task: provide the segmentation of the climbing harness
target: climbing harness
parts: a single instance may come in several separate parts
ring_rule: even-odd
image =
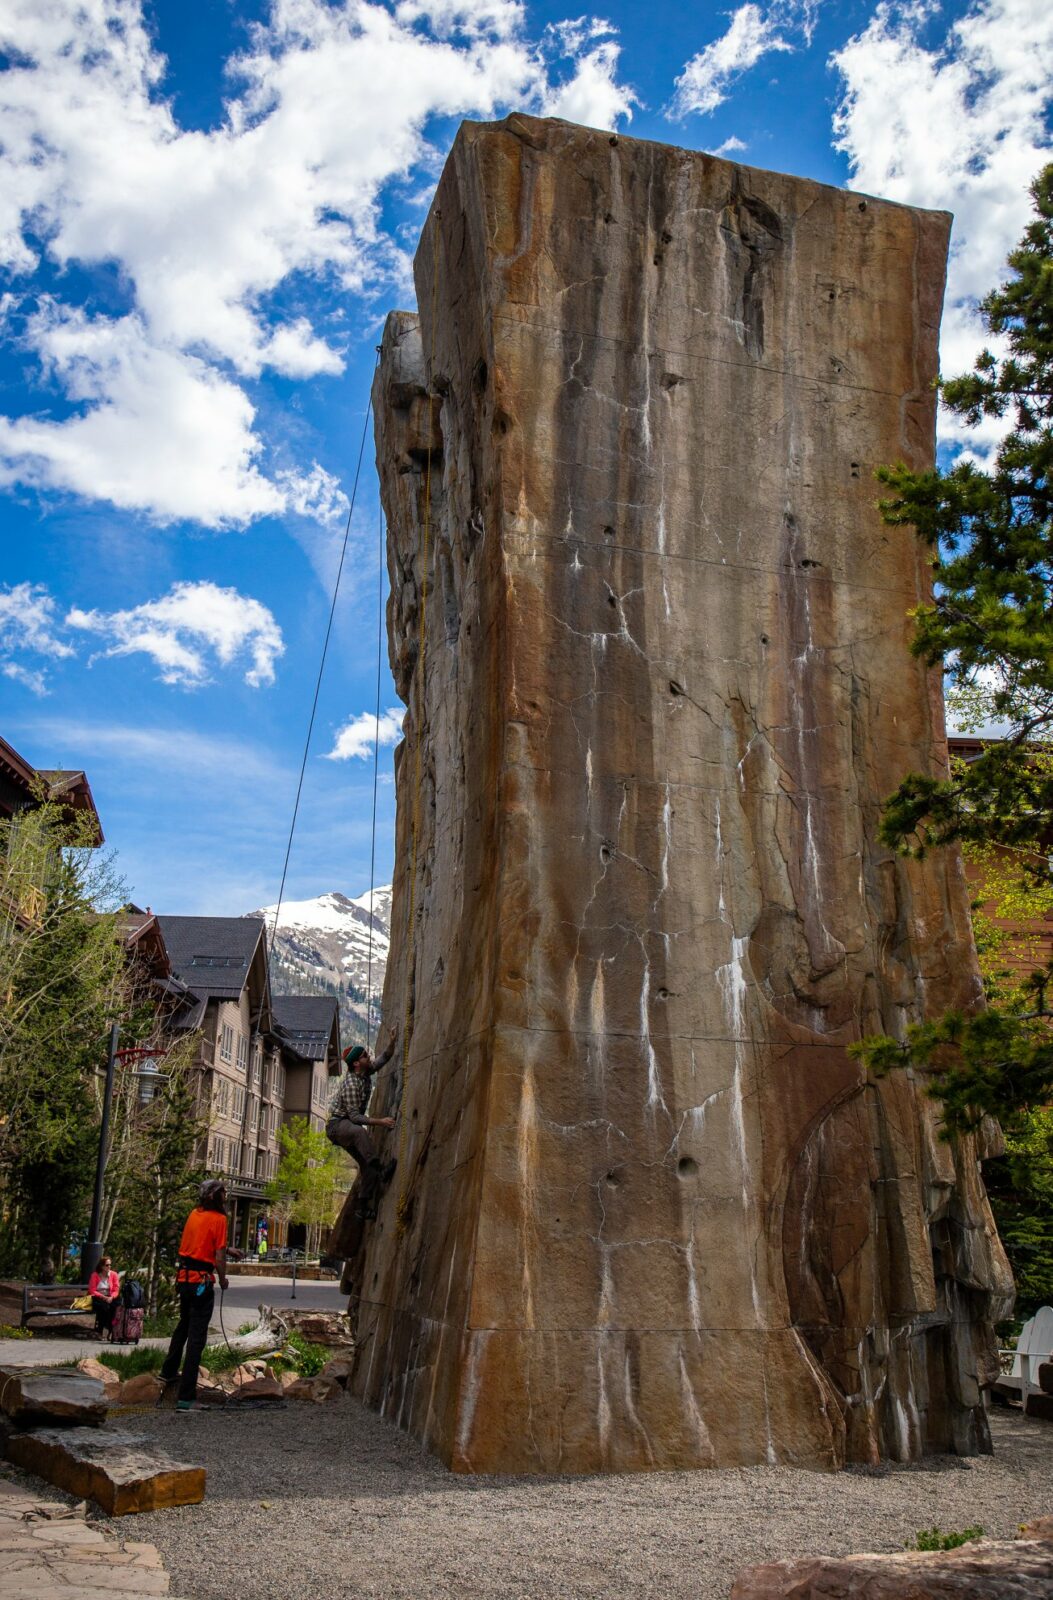
[[[428,576],[429,570],[431,522],[431,495],[435,390],[433,378],[439,261],[439,227],[442,212],[436,209],[433,214],[432,294],[426,376],[428,387],[428,421],[418,653],[415,672],[417,725],[415,730],[414,799],[411,817],[411,847],[405,968],[404,1023],[402,1039],[402,1069],[399,1104],[399,1156],[400,1190],[396,1213],[396,1230],[400,1237],[405,1232],[408,1198],[408,1175],[407,1164],[408,1134],[407,1093],[409,1081],[409,1033],[415,958],[415,934],[416,886],[422,780],[422,750],[425,716]]]

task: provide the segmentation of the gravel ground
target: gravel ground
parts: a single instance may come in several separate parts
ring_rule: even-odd
[[[835,1476],[777,1467],[568,1479],[470,1478],[449,1474],[403,1434],[347,1397],[330,1406],[289,1405],[274,1412],[149,1413],[126,1421],[179,1458],[204,1462],[209,1473],[206,1503],[138,1519],[139,1536],[156,1542],[172,1575],[172,1592],[196,1600],[346,1600],[377,1596],[391,1600],[643,1600],[726,1600],[736,1571],[748,1563],[806,1554],[896,1550],[922,1526],[955,1529],[979,1522],[990,1535],[1010,1536],[1028,1516],[1053,1512],[1053,1428],[1001,1410],[993,1414],[997,1454],[979,1459],[932,1458],[919,1466],[852,1469]]]

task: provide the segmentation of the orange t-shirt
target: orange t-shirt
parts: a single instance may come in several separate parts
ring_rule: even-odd
[[[224,1213],[196,1207],[188,1216],[179,1244],[179,1255],[214,1264],[217,1251],[225,1246],[227,1241],[227,1219]],[[185,1281],[200,1281],[203,1274],[188,1268],[185,1273]]]

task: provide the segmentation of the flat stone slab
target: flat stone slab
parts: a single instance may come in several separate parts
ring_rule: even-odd
[[[169,1596],[169,1579],[155,1545],[121,1539],[108,1528],[86,1524],[82,1509],[45,1501],[26,1489],[0,1480],[0,1588],[5,1600],[99,1600],[100,1595]]]
[[[204,1497],[206,1478],[205,1468],[176,1461],[156,1451],[144,1438],[117,1431],[74,1428],[39,1430],[11,1436],[7,1446],[8,1456],[15,1464],[73,1495],[95,1501],[106,1513],[115,1516],[201,1502]]]
[[[18,1427],[35,1426],[42,1422],[97,1427],[105,1421],[107,1410],[106,1390],[99,1380],[75,1369],[48,1369],[9,1366],[0,1368],[0,1411]]]
[[[976,1540],[949,1551],[856,1555],[844,1558],[820,1557],[776,1562],[745,1568],[737,1577],[731,1591],[731,1600],[1053,1600],[1053,1518],[1042,1518],[1024,1529],[1023,1537],[1016,1540]]]

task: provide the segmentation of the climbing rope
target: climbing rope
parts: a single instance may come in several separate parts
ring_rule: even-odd
[[[308,755],[313,732],[322,680],[331,636],[358,489],[369,419],[372,411],[372,391],[371,387],[363,424],[352,490],[324,640],[312,700],[279,890],[272,926],[268,967],[273,956],[274,945],[302,792]],[[380,355],[378,350],[374,370],[379,364]]]
[[[375,724],[373,771],[369,915],[369,937],[367,966],[366,1039],[367,1049],[371,1048],[373,1041],[371,1037],[373,1013],[372,984],[374,917],[376,829],[378,786],[382,643],[383,601],[384,525],[382,501],[378,496],[377,661]]]
[[[409,1084],[409,1041],[411,1002],[415,962],[415,934],[416,886],[422,780],[422,750],[425,716],[428,574],[430,552],[434,409],[435,395],[433,375],[438,283],[440,210],[433,211],[433,247],[431,307],[426,374],[428,386],[428,422],[418,653],[416,665],[416,727],[414,773],[414,797],[411,825],[411,843],[406,950],[402,1068],[399,1107],[399,1156],[400,1190],[396,1214],[396,1228],[400,1237],[405,1230],[408,1195],[408,1174],[407,1165],[408,1137],[407,1092]]]

